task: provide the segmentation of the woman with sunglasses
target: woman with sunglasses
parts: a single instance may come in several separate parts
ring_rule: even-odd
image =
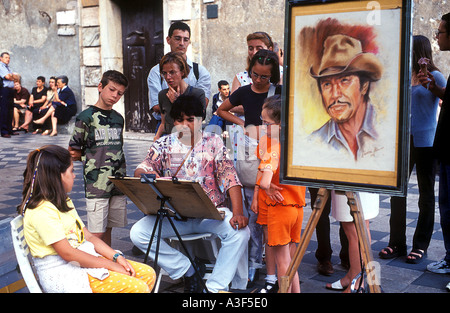
[[[24,216],[24,236],[29,247],[42,289],[49,293],[83,292],[88,293],[115,293],[124,292],[132,293],[151,292],[155,282],[155,271],[147,265],[126,260],[121,252],[114,250],[100,239],[90,233],[84,225],[68,195],[72,189],[75,177],[71,155],[67,149],[54,145],[48,145],[30,152],[24,174],[23,197],[22,202],[18,208],[18,213]]]
[[[238,137],[238,141],[233,144],[238,147],[238,152],[235,158],[236,169],[243,185],[244,195],[244,212],[249,218],[249,226],[251,233],[249,249],[249,268],[248,279],[251,286],[255,278],[257,269],[262,267],[262,252],[263,248],[262,231],[262,227],[256,223],[257,215],[249,208],[252,202],[258,164],[258,159],[248,162],[250,159],[255,158],[254,152],[256,149],[258,142],[259,127],[262,123],[261,118],[262,107],[266,98],[275,94],[281,94],[280,77],[278,57],[273,51],[267,50],[259,50],[253,57],[249,65],[249,73],[252,79],[252,84],[246,85],[239,88],[231,94],[217,110],[217,114],[226,120],[244,128],[244,135]],[[275,280],[270,283],[276,283],[275,267],[274,259],[270,255],[270,251],[266,251],[266,267],[268,275]],[[232,108],[242,105],[244,112],[244,120],[229,112]],[[243,155],[240,151],[245,151]]]
[[[264,101],[268,96],[270,87],[274,88],[273,94],[281,94],[281,85],[278,85],[280,79],[280,75],[278,57],[273,51],[267,50],[259,50],[253,57],[249,66],[249,75],[252,79],[252,84],[240,87],[234,92],[228,98],[217,110],[218,115],[227,120],[233,123],[247,128],[249,125],[258,126],[262,125],[260,117]],[[239,105],[243,105],[245,121],[235,116],[229,112],[232,108]]]

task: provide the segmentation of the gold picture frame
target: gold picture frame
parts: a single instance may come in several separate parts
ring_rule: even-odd
[[[408,170],[409,140],[409,112],[411,33],[411,0],[348,1],[286,1],[285,57],[282,128],[282,158],[279,181],[286,184],[293,184],[347,191],[364,191],[397,195],[406,195]]]

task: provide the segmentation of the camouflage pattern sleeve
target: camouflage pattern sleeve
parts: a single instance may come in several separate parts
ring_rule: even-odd
[[[76,119],[73,133],[71,138],[69,142],[69,146],[75,149],[83,151],[82,152],[82,157],[83,157],[85,153],[84,153],[89,129],[86,123],[78,116]]]

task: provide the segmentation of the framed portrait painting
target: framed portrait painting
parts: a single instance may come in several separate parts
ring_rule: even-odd
[[[287,184],[297,184],[346,191],[364,191],[396,195],[405,195],[408,178],[409,136],[411,25],[411,4],[409,0],[345,1],[307,1],[287,1],[286,10],[285,58],[282,127],[282,159],[280,171],[280,182]]]

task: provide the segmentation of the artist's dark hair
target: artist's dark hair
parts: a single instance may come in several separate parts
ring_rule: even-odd
[[[180,21],[175,21],[177,22],[172,23],[169,29],[168,34],[169,37],[172,37],[174,31],[177,30],[188,31],[189,33],[189,38],[191,35],[191,31],[189,26],[185,23]]]
[[[272,51],[264,49],[262,49],[257,52],[253,57],[249,65],[249,76],[251,76],[253,66],[257,63],[256,62],[262,65],[271,65],[271,73],[270,82],[274,84],[278,84],[280,80],[280,76],[279,61],[278,56]]]
[[[199,98],[192,95],[188,95],[182,94],[175,100],[173,104],[170,112],[170,116],[175,120],[180,119],[183,115],[190,116],[203,117],[203,105]]]
[[[427,68],[429,72],[439,70],[434,63],[433,60],[431,44],[428,38],[424,36],[420,35],[415,35],[417,36],[413,36],[413,47],[412,66],[415,73],[418,73],[420,69],[420,65],[418,63],[419,59],[423,57],[429,59],[429,62]]]
[[[445,24],[445,28],[447,33],[447,37],[450,36],[450,12],[445,14],[444,14],[441,19],[441,20],[446,22]]]
[[[45,79],[46,80],[44,76],[39,76],[38,75],[37,80],[41,80],[44,84],[45,83]]]
[[[127,88],[128,86],[128,81],[125,75],[118,71],[114,70],[109,70],[105,72],[104,72],[101,79],[101,83],[104,88],[110,81],[111,81]]]
[[[186,61],[181,52],[170,52],[165,55],[162,58],[159,64],[161,76],[163,71],[162,70],[164,65],[168,63],[174,63],[178,65],[182,74],[182,78],[184,78],[188,77],[190,70],[190,69]]]
[[[281,120],[281,96],[279,95],[275,95],[270,97],[266,98],[262,108],[263,110],[265,109],[269,111],[269,114],[271,118],[276,124],[280,124]]]
[[[41,201],[47,200],[57,207],[60,212],[69,212],[72,208],[67,205],[67,194],[65,190],[60,176],[69,168],[72,163],[72,159],[68,150],[56,145],[46,145],[29,153],[27,160],[27,165],[23,175],[24,178],[21,204],[17,207],[18,213],[21,214],[27,209],[33,209],[37,207]]]

